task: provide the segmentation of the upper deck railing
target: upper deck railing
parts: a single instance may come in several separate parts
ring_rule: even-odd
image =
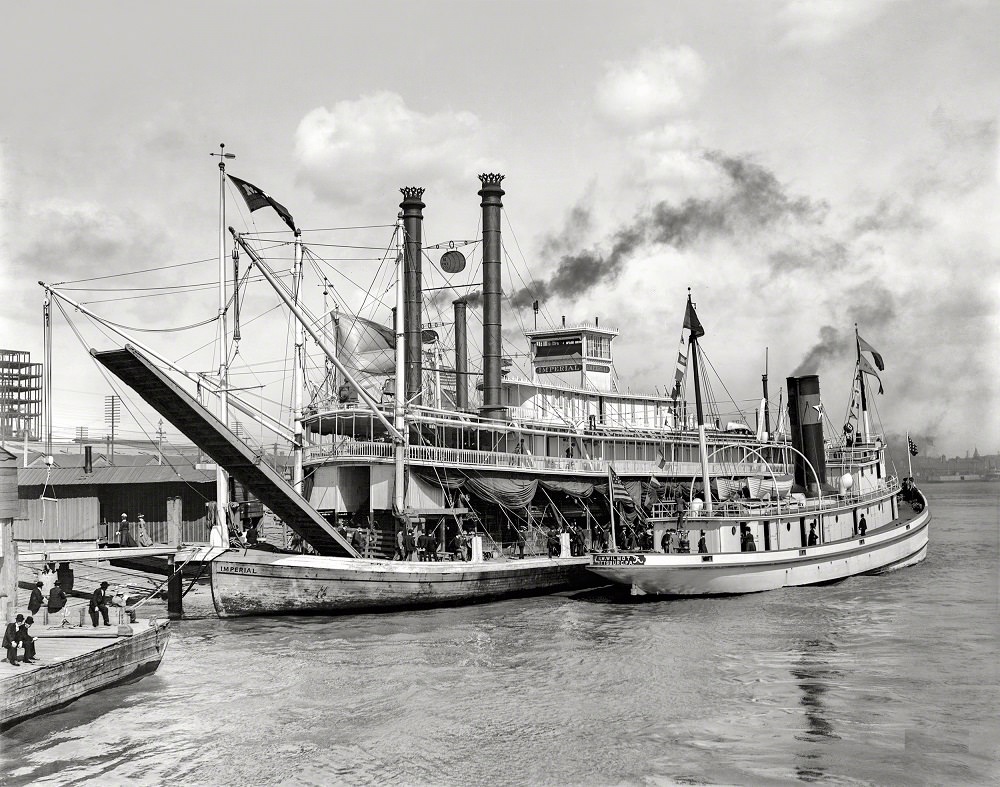
[[[644,460],[561,457],[547,457],[516,453],[498,452],[431,446],[406,446],[406,458],[408,462],[418,464],[499,469],[510,469],[545,473],[606,474],[610,464],[619,475],[697,476],[701,471],[700,462],[666,462],[662,464]],[[345,441],[335,444],[308,448],[306,458],[311,461],[360,459],[384,463],[393,461],[393,445],[387,442],[367,441]],[[757,475],[762,473],[762,464],[750,462],[709,463],[711,472],[728,475]],[[791,472],[791,466],[771,465],[775,475]]]
[[[871,501],[884,500],[897,494],[901,488],[899,481],[895,478],[890,479],[864,494],[831,495],[820,498],[793,499],[787,498],[776,501],[753,501],[749,500],[713,502],[713,511],[686,509],[685,521],[708,520],[741,521],[795,517],[810,513],[818,513],[851,507]],[[672,501],[653,504],[650,519],[675,521],[677,514],[676,503]],[[689,529],[694,529],[698,526],[692,524]]]

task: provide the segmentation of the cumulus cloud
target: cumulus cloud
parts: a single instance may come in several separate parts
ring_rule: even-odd
[[[698,53],[686,46],[646,49],[629,63],[610,63],[596,90],[597,106],[603,116],[614,124],[627,128],[645,128],[687,109],[698,96],[706,76],[706,66]]]
[[[489,132],[480,119],[472,112],[447,110],[427,114],[408,107],[400,95],[383,91],[311,110],[300,122],[296,132],[295,147],[300,180],[308,185],[320,200],[348,204],[395,197],[400,186],[415,185],[438,191],[467,190],[479,172],[497,170],[499,165],[481,152],[489,149]]]

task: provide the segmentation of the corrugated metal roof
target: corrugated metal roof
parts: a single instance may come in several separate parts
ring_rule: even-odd
[[[203,471],[190,466],[179,466],[175,468],[165,465],[114,467],[98,467],[90,474],[84,473],[82,468],[53,468],[48,474],[48,483],[53,486],[74,485],[162,483],[175,482],[200,483],[215,483],[215,473]],[[18,486],[40,486],[46,483],[47,470],[43,468],[18,468]]]

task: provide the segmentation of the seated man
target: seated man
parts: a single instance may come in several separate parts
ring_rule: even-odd
[[[89,606],[89,613],[94,627],[98,627],[98,612],[103,618],[103,622],[105,626],[110,626],[109,616],[109,612],[107,604],[107,590],[109,583],[105,580],[93,593],[90,599]]]

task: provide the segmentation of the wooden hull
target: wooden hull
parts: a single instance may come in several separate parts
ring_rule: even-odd
[[[54,661],[49,660],[54,649],[53,643],[61,638],[58,631],[54,634],[39,632],[38,646],[43,662],[33,665],[24,665],[3,677],[0,701],[0,729],[5,729],[19,722],[63,706],[87,694],[137,679],[156,670],[166,649],[170,634],[167,621],[156,621],[150,626],[144,621],[131,627],[134,632],[131,636],[117,637],[99,636],[90,638],[92,645],[80,643],[82,653]],[[77,635],[70,638],[78,641],[86,638],[78,633],[85,630],[71,630]]]
[[[861,574],[878,573],[912,565],[924,559],[928,544],[930,510],[926,507],[916,518],[893,527],[882,528],[875,533],[818,546],[797,549],[704,555],[697,554],[623,553],[608,553],[593,555],[589,570],[607,581],[631,587],[635,595],[697,596],[752,593],[786,587],[822,584]]]
[[[475,603],[519,596],[539,595],[600,584],[598,578],[587,571],[588,557],[556,558],[531,558],[501,562],[402,562],[251,552],[229,552],[212,562],[212,591],[215,608],[220,617],[292,614],[335,614],[388,611]]]

